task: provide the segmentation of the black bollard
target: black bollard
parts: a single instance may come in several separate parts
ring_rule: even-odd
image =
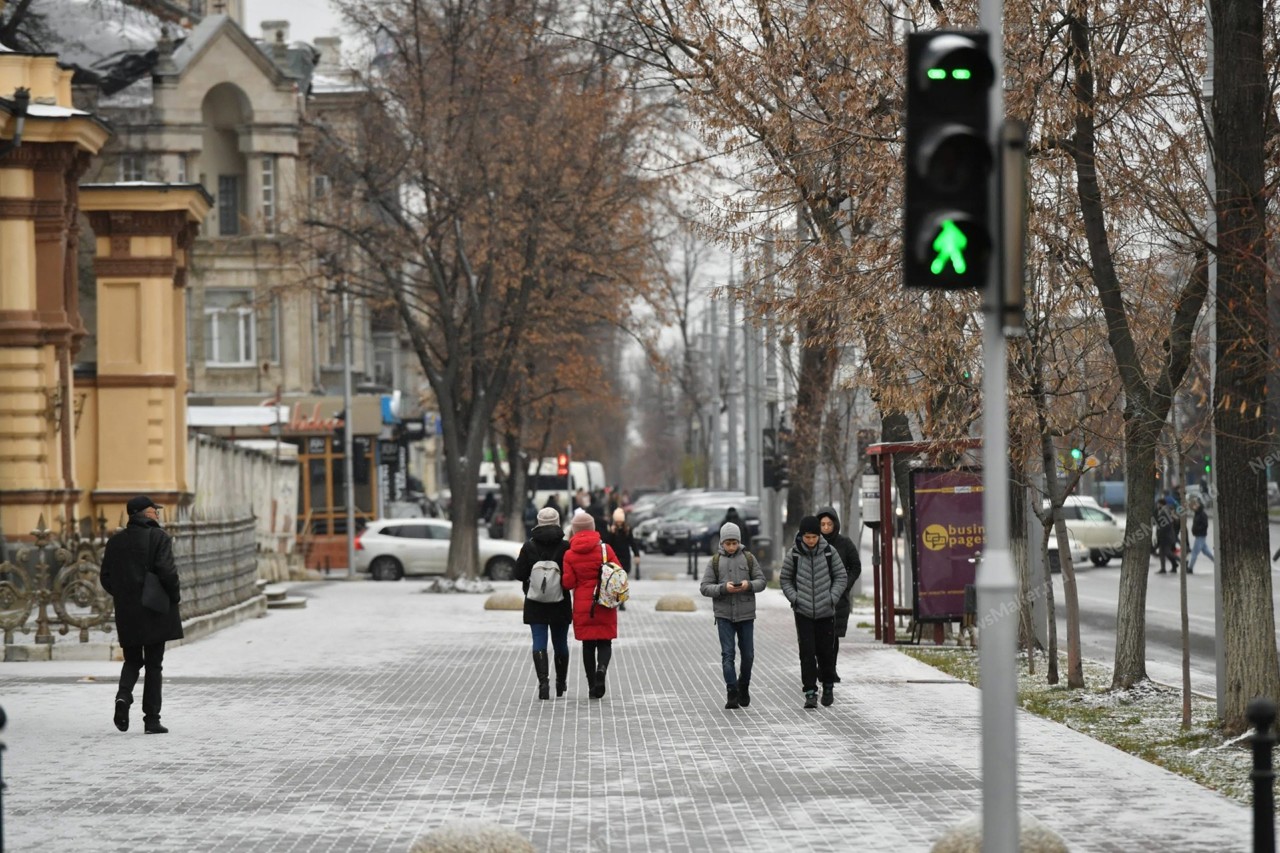
[[[1251,739],[1253,751],[1253,769],[1251,775],[1253,785],[1254,853],[1275,853],[1274,808],[1274,777],[1272,752],[1277,739],[1271,729],[1277,717],[1277,704],[1270,699],[1259,697],[1251,700],[1246,710],[1246,717],[1257,729]]]
[[[2,762],[3,751],[7,748],[4,743],[0,741],[0,853],[3,853],[4,848],[3,831],[3,792],[6,786],[3,781]],[[4,729],[7,719],[4,710],[0,707],[0,730]]]

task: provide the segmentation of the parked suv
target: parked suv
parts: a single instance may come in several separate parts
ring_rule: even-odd
[[[360,572],[368,572],[373,580],[397,580],[408,575],[442,575],[446,573],[452,525],[449,521],[431,518],[406,518],[402,519],[381,519],[370,523],[355,541],[355,569]],[[491,538],[482,534],[479,539],[479,555],[482,572],[493,580],[508,580],[512,578],[521,543]]]

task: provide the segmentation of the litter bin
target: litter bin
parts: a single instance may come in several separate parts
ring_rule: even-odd
[[[751,541],[750,550],[764,570],[767,582],[772,580],[773,550],[773,543],[770,537],[756,536]]]

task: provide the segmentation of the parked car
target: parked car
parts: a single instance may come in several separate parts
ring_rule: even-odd
[[[753,538],[759,534],[759,499],[745,497],[729,502],[692,505],[663,520],[659,526],[656,541],[658,550],[667,555],[683,552],[695,551],[712,555],[719,547],[719,531],[729,507],[735,507],[747,525],[748,535]]]
[[[370,573],[372,580],[394,580],[413,575],[442,575],[446,573],[452,525],[449,521],[431,518],[412,518],[408,519],[382,519],[371,522],[355,540],[356,571]],[[479,538],[479,556],[483,574],[494,580],[509,580],[512,576],[522,543],[490,538],[482,534]]]
[[[1110,511],[1099,506],[1091,497],[1069,496],[1065,500],[1062,510],[1065,523],[1071,535],[1087,549],[1089,559],[1098,567],[1107,565],[1111,559],[1122,555],[1124,544],[1124,530]]]
[[[1090,559],[1090,551],[1069,532],[1068,537],[1068,543],[1073,565],[1084,562]],[[1061,572],[1061,565],[1058,544],[1056,535],[1051,534],[1048,543],[1048,560],[1050,571],[1055,574]]]

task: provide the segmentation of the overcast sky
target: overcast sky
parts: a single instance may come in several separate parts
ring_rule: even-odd
[[[313,42],[318,37],[332,35],[344,36],[344,42],[350,40],[342,30],[340,18],[329,0],[245,0],[244,5],[245,10],[243,28],[251,36],[260,36],[262,20],[288,20],[290,24],[290,40]]]

